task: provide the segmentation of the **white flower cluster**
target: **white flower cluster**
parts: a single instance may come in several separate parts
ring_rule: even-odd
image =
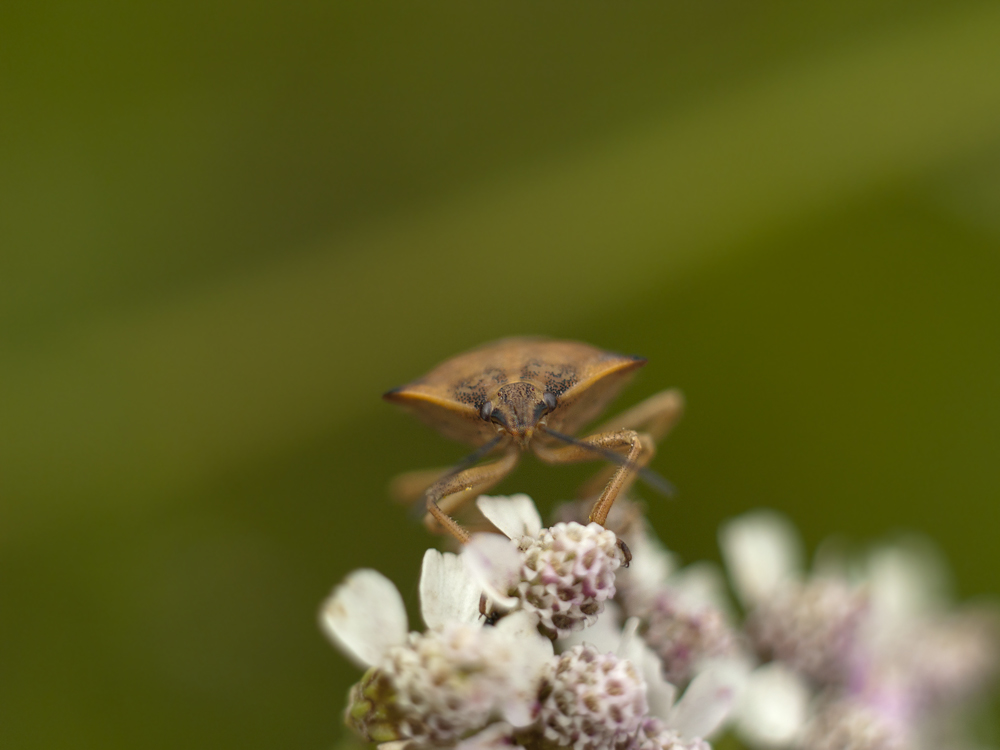
[[[990,606],[949,609],[944,592],[945,569],[927,540],[912,538],[877,548],[866,555],[848,556],[822,548],[812,574],[805,573],[799,539],[788,520],[772,512],[758,511],[728,522],[719,534],[722,550],[736,592],[747,613],[744,631],[762,666],[752,673],[735,723],[746,744],[761,748],[815,750],[916,750],[971,746],[965,719],[969,709],[984,699],[1000,665],[997,613]]]
[[[592,645],[581,644],[565,652],[547,666],[540,689],[539,723],[545,739],[561,747],[572,747],[576,750],[589,750],[626,745],[637,733],[648,711],[645,685],[634,664],[611,653],[603,654]]]
[[[546,529],[530,497],[479,497],[478,509],[501,534],[475,534],[459,555],[427,551],[419,583],[424,632],[409,632],[402,600],[395,586],[375,570],[356,570],[336,589],[321,608],[321,628],[366,673],[351,691],[345,722],[363,738],[392,750],[499,750],[516,746],[530,750],[711,750],[706,740],[728,727],[747,745],[758,750],[913,750],[961,746],[964,709],[989,687],[1000,660],[992,614],[973,610],[948,611],[931,593],[941,574],[924,551],[903,545],[880,550],[861,561],[826,554],[812,575],[804,575],[797,538],[787,521],[775,514],[753,513],[724,525],[720,538],[732,585],[746,614],[742,623],[734,616],[721,572],[706,564],[681,567],[652,533],[635,504],[620,498],[609,528],[577,522],[574,506],[562,508],[562,521]],[[626,568],[623,542],[632,552],[632,565]]]
[[[553,638],[562,637],[593,624],[604,607],[604,603],[615,596],[615,573],[624,559],[614,533],[597,524],[558,523],[550,528],[543,528],[541,519],[531,499],[523,494],[510,497],[479,497],[477,504],[482,513],[509,538],[509,542],[496,535],[479,535],[468,544],[463,552],[474,574],[499,608],[524,610],[538,616],[540,631]]]
[[[427,745],[450,745],[498,717],[519,726],[529,722],[541,671],[553,653],[551,641],[540,635],[530,617],[519,612],[489,628],[482,625],[478,611],[480,593],[457,556],[428,549],[424,558],[421,579],[421,610],[428,629],[422,633],[408,633],[403,601],[394,585],[374,570],[356,570],[336,589],[321,610],[321,625],[330,638],[362,667],[370,667],[360,683],[353,688],[346,722],[367,740],[377,742],[408,740]]]

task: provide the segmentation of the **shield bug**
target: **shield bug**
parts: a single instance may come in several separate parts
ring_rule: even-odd
[[[617,496],[627,489],[639,473],[668,492],[665,481],[644,468],[655,453],[655,443],[675,424],[683,409],[683,398],[677,390],[664,390],[617,416],[582,438],[573,435],[597,417],[646,359],[603,350],[585,343],[539,338],[507,338],[448,359],[421,378],[384,394],[385,399],[410,411],[448,437],[474,445],[477,449],[456,467],[406,474],[396,484],[398,496],[424,497],[426,508],[425,522],[433,531],[444,530],[464,544],[470,534],[449,515],[470,499],[494,486],[513,470],[523,452],[531,450],[544,462],[555,464],[605,459],[616,465],[596,478],[605,483],[588,519],[603,525]],[[491,461],[479,461],[498,453]]]

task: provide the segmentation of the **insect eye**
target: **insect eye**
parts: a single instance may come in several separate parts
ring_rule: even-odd
[[[490,420],[491,416],[493,412],[493,405],[491,401],[486,401],[481,408],[480,415],[483,420]]]
[[[555,409],[557,402],[556,396],[550,392],[544,392],[542,399],[543,403],[545,404],[549,411]]]

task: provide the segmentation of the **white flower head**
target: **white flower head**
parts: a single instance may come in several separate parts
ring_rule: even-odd
[[[947,575],[938,553],[928,541],[914,537],[878,547],[863,558],[822,546],[813,573],[806,577],[795,563],[799,544],[788,522],[772,513],[753,513],[730,522],[720,536],[735,588],[749,611],[744,627],[759,655],[770,662],[754,671],[735,724],[741,738],[754,748],[782,748],[888,750],[966,746],[960,711],[992,681],[1000,664],[995,613],[978,609],[946,610]]]
[[[785,662],[819,685],[842,685],[850,678],[859,645],[859,635],[867,614],[868,602],[866,593],[836,578],[814,578],[806,582],[791,582],[781,587],[749,613],[745,628],[759,654]]]
[[[892,696],[894,722],[899,723],[901,718],[912,724],[933,715],[953,711],[964,702],[973,701],[992,685],[1000,669],[1000,620],[995,608],[981,605],[951,608],[948,595],[948,571],[940,553],[929,540],[914,535],[873,548],[861,569],[862,582],[869,592],[872,604],[863,630],[855,671],[864,699],[883,705],[887,694]]]
[[[494,627],[484,627],[479,621],[479,590],[456,555],[429,550],[425,555],[421,579],[421,609],[429,630],[424,633],[408,633],[402,599],[394,586],[379,573],[369,570],[355,571],[325,602],[320,612],[321,628],[358,664],[372,667],[353,691],[347,717],[349,725],[370,741],[408,740],[430,745],[451,744],[501,718],[515,728],[530,723],[541,673],[552,653],[551,642],[537,633],[533,620],[526,613],[516,613]]]
[[[711,750],[711,744],[699,737],[685,739],[675,730],[665,725],[663,721],[656,717],[650,716],[643,721],[634,739],[628,746],[629,750]]]
[[[624,560],[614,533],[595,523],[584,525],[575,522],[559,523],[550,528],[542,528],[540,518],[532,501],[524,494],[507,498],[482,496],[476,502],[480,510],[508,539],[492,534],[476,534],[462,552],[467,564],[492,601],[502,608],[524,610],[537,617],[541,631],[552,637],[560,637],[593,623],[604,607],[605,603],[615,595],[615,572]]]
[[[555,658],[543,676],[538,721],[544,739],[556,745],[581,750],[602,750],[620,745],[636,734],[647,712],[646,686],[637,668],[628,660],[611,653],[602,653],[593,646],[581,644]]]
[[[613,650],[618,657],[634,664],[645,684],[650,719],[636,737],[636,741],[647,750],[652,748],[644,743],[653,735],[659,735],[664,747],[702,747],[701,738],[709,737],[722,728],[739,702],[750,671],[750,663],[741,655],[706,661],[683,693],[679,694],[677,687],[665,679],[662,661],[638,634],[639,618],[629,618],[622,629],[617,625],[621,612],[613,603],[591,628],[572,634],[558,643],[563,646],[594,643],[598,650]],[[648,735],[643,741],[643,731]]]
[[[402,715],[402,736],[438,745],[458,740],[473,730],[482,728],[498,715],[515,727],[530,724],[540,676],[551,650],[537,634],[533,642],[525,638],[524,613],[516,613],[494,627],[483,627],[469,623],[451,622],[440,629],[423,634],[410,633],[406,644],[391,649],[380,669],[394,686],[396,706]]]
[[[737,653],[738,648],[735,633],[719,610],[708,605],[693,606],[671,589],[663,587],[656,596],[648,599],[639,606],[629,608],[629,614],[641,617],[643,624],[641,630],[643,638],[663,662],[666,680],[683,687],[695,676],[703,663],[707,660]]]
[[[868,597],[864,589],[847,581],[844,577],[831,575],[806,577],[803,572],[801,542],[789,519],[772,511],[755,511],[729,521],[720,532],[722,551],[735,590],[748,611],[745,628],[755,649],[762,658],[780,660],[820,685],[842,684],[850,677],[858,642],[868,609]]]
[[[761,510],[751,512],[730,521],[722,526],[719,533],[721,550],[736,593],[740,600],[748,609],[764,601],[789,580],[797,580],[801,575],[803,557],[800,540],[794,527],[786,517],[773,511]]]
[[[845,748],[860,750],[905,750],[913,746],[904,728],[888,720],[885,713],[864,702],[845,697],[823,702],[804,728],[800,745],[811,750],[841,750]]]
[[[642,518],[632,523],[627,541],[633,552],[633,564],[618,576],[618,598],[627,616],[639,618],[642,637],[663,662],[666,680],[683,688],[693,678],[700,665],[708,660],[735,655],[739,649],[737,635],[730,622],[729,607],[724,594],[724,579],[718,568],[708,563],[679,567]]]

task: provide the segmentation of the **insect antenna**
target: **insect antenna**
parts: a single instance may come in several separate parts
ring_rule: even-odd
[[[437,479],[430,486],[442,480],[453,476],[471,467],[494,450],[503,438],[503,434],[498,435],[459,461]],[[422,495],[421,499],[414,503],[408,514],[415,520],[420,520],[427,511]]]
[[[489,454],[500,443],[503,438],[503,434],[498,434],[497,436],[465,457],[453,466],[442,478],[453,476],[470,467]]]
[[[648,468],[639,466],[625,457],[609,449],[594,445],[565,434],[557,432],[543,425],[539,425],[538,429],[558,440],[584,449],[594,453],[613,463],[636,470],[645,483],[662,494],[671,497],[676,493],[676,489],[673,484],[656,472]]]

